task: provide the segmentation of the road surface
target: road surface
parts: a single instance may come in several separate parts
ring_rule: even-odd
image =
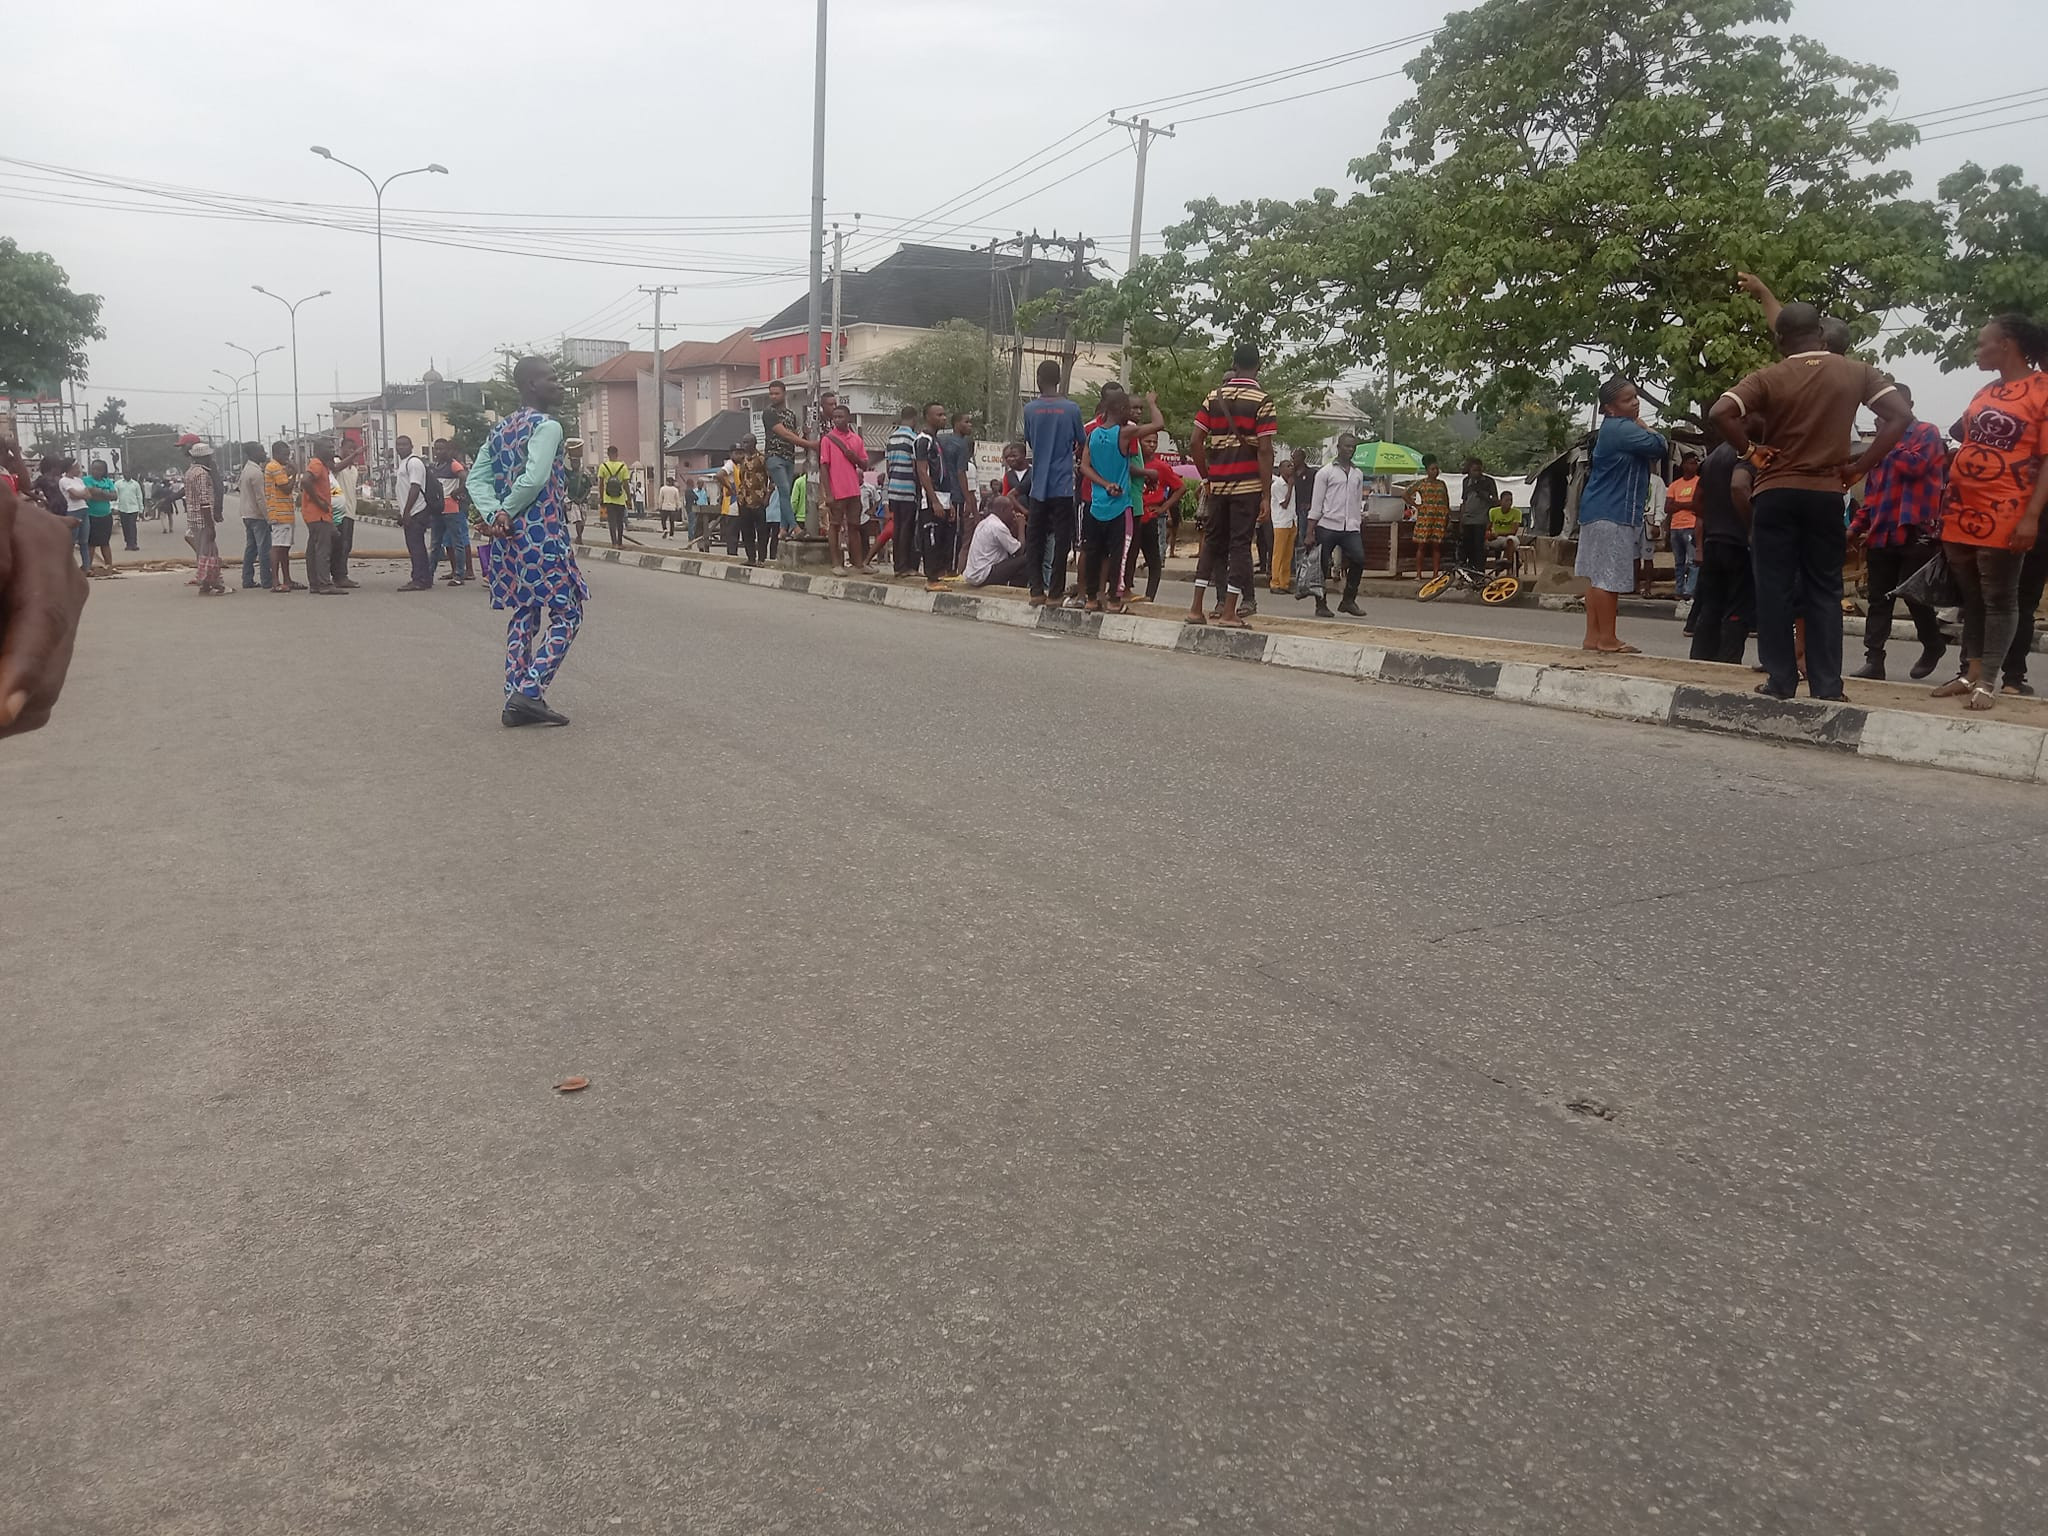
[[[196,598],[176,574],[98,586],[58,725],[0,748],[8,1079],[0,1224],[0,1530],[58,1533],[897,1532],[2026,1531],[2047,1502],[2040,921],[2048,803],[2038,789],[605,567],[557,695],[568,731],[499,728],[497,622],[475,589],[401,596],[384,569],[348,599]]]

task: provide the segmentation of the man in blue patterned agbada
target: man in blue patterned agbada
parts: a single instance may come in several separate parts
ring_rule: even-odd
[[[465,481],[481,524],[495,542],[488,565],[492,608],[512,611],[508,624],[505,701],[501,718],[507,728],[532,724],[568,725],[568,717],[550,707],[545,698],[580,625],[588,589],[575,561],[569,529],[562,426],[555,416],[564,394],[548,358],[528,355],[515,365],[514,380],[522,405],[494,427]]]

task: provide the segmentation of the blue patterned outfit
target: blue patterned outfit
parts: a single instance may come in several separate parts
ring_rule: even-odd
[[[495,426],[465,483],[478,515],[487,527],[502,513],[511,521],[511,536],[495,539],[487,569],[492,608],[512,610],[507,637],[506,694],[541,700],[559,670],[580,624],[588,590],[575,560],[567,521],[566,471],[562,455],[563,431],[558,421],[531,407],[523,407]]]

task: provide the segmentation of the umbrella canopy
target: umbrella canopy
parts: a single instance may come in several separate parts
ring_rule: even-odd
[[[1414,450],[1398,444],[1379,441],[1358,444],[1351,462],[1368,475],[1388,474],[1420,473],[1423,467],[1421,456]]]

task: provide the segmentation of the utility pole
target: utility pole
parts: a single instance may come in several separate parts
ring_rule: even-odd
[[[833,226],[833,254],[831,274],[831,302],[830,387],[836,396],[840,385],[840,337],[842,322],[842,278],[844,243],[844,234],[836,222]]]
[[[1078,344],[1073,321],[1073,304],[1071,300],[1063,307],[1062,322],[1062,360],[1064,378],[1071,382],[1076,364]],[[1073,263],[1068,292],[1078,297],[1087,279],[1087,252],[1095,242],[1077,233],[1071,248]],[[1126,375],[1128,371],[1128,355],[1124,364]]]
[[[809,270],[810,280],[808,311],[808,406],[806,414],[807,430],[818,407],[821,390],[821,348],[823,271],[825,122],[827,75],[827,0],[817,0],[810,252]]]
[[[1087,276],[1087,254],[1096,242],[1080,234],[1070,239],[1059,236],[1041,237],[1034,233],[1024,239],[1024,281],[1021,302],[1028,302],[1033,261],[1037,247],[1066,252],[1072,260],[1071,273],[1067,280],[1071,292],[1078,293]],[[1077,352],[1072,323],[1072,308],[1063,305],[1061,352],[1064,384],[1071,389]],[[1011,409],[1022,390],[1022,361],[1024,337],[1018,325],[1012,362]]]
[[[1021,237],[1021,270],[1023,274],[1021,299],[1016,288],[1011,288],[1012,355],[1009,394],[1004,404],[1005,440],[1011,435],[1009,424],[1018,409],[1016,404],[1022,393],[1022,366],[1024,339],[1021,327],[1016,318],[1019,305],[1029,300],[1033,258],[1039,239],[1035,231],[1030,235]]]
[[[661,305],[663,295],[680,291],[673,285],[642,285],[639,291],[652,294],[654,302],[654,315],[652,327],[655,441],[654,459],[650,474],[650,493],[662,474],[666,444],[665,436],[666,404],[664,357],[662,342]]]
[[[1148,117],[1133,121],[1120,119],[1113,115],[1108,118],[1109,125],[1129,129],[1135,137],[1136,166],[1133,206],[1128,253],[1127,272],[1139,259],[1149,141],[1155,136],[1173,137],[1176,131],[1170,127],[1155,127]],[[1120,381],[1128,386],[1131,379],[1131,328],[1127,322],[1124,328],[1119,375]]]

